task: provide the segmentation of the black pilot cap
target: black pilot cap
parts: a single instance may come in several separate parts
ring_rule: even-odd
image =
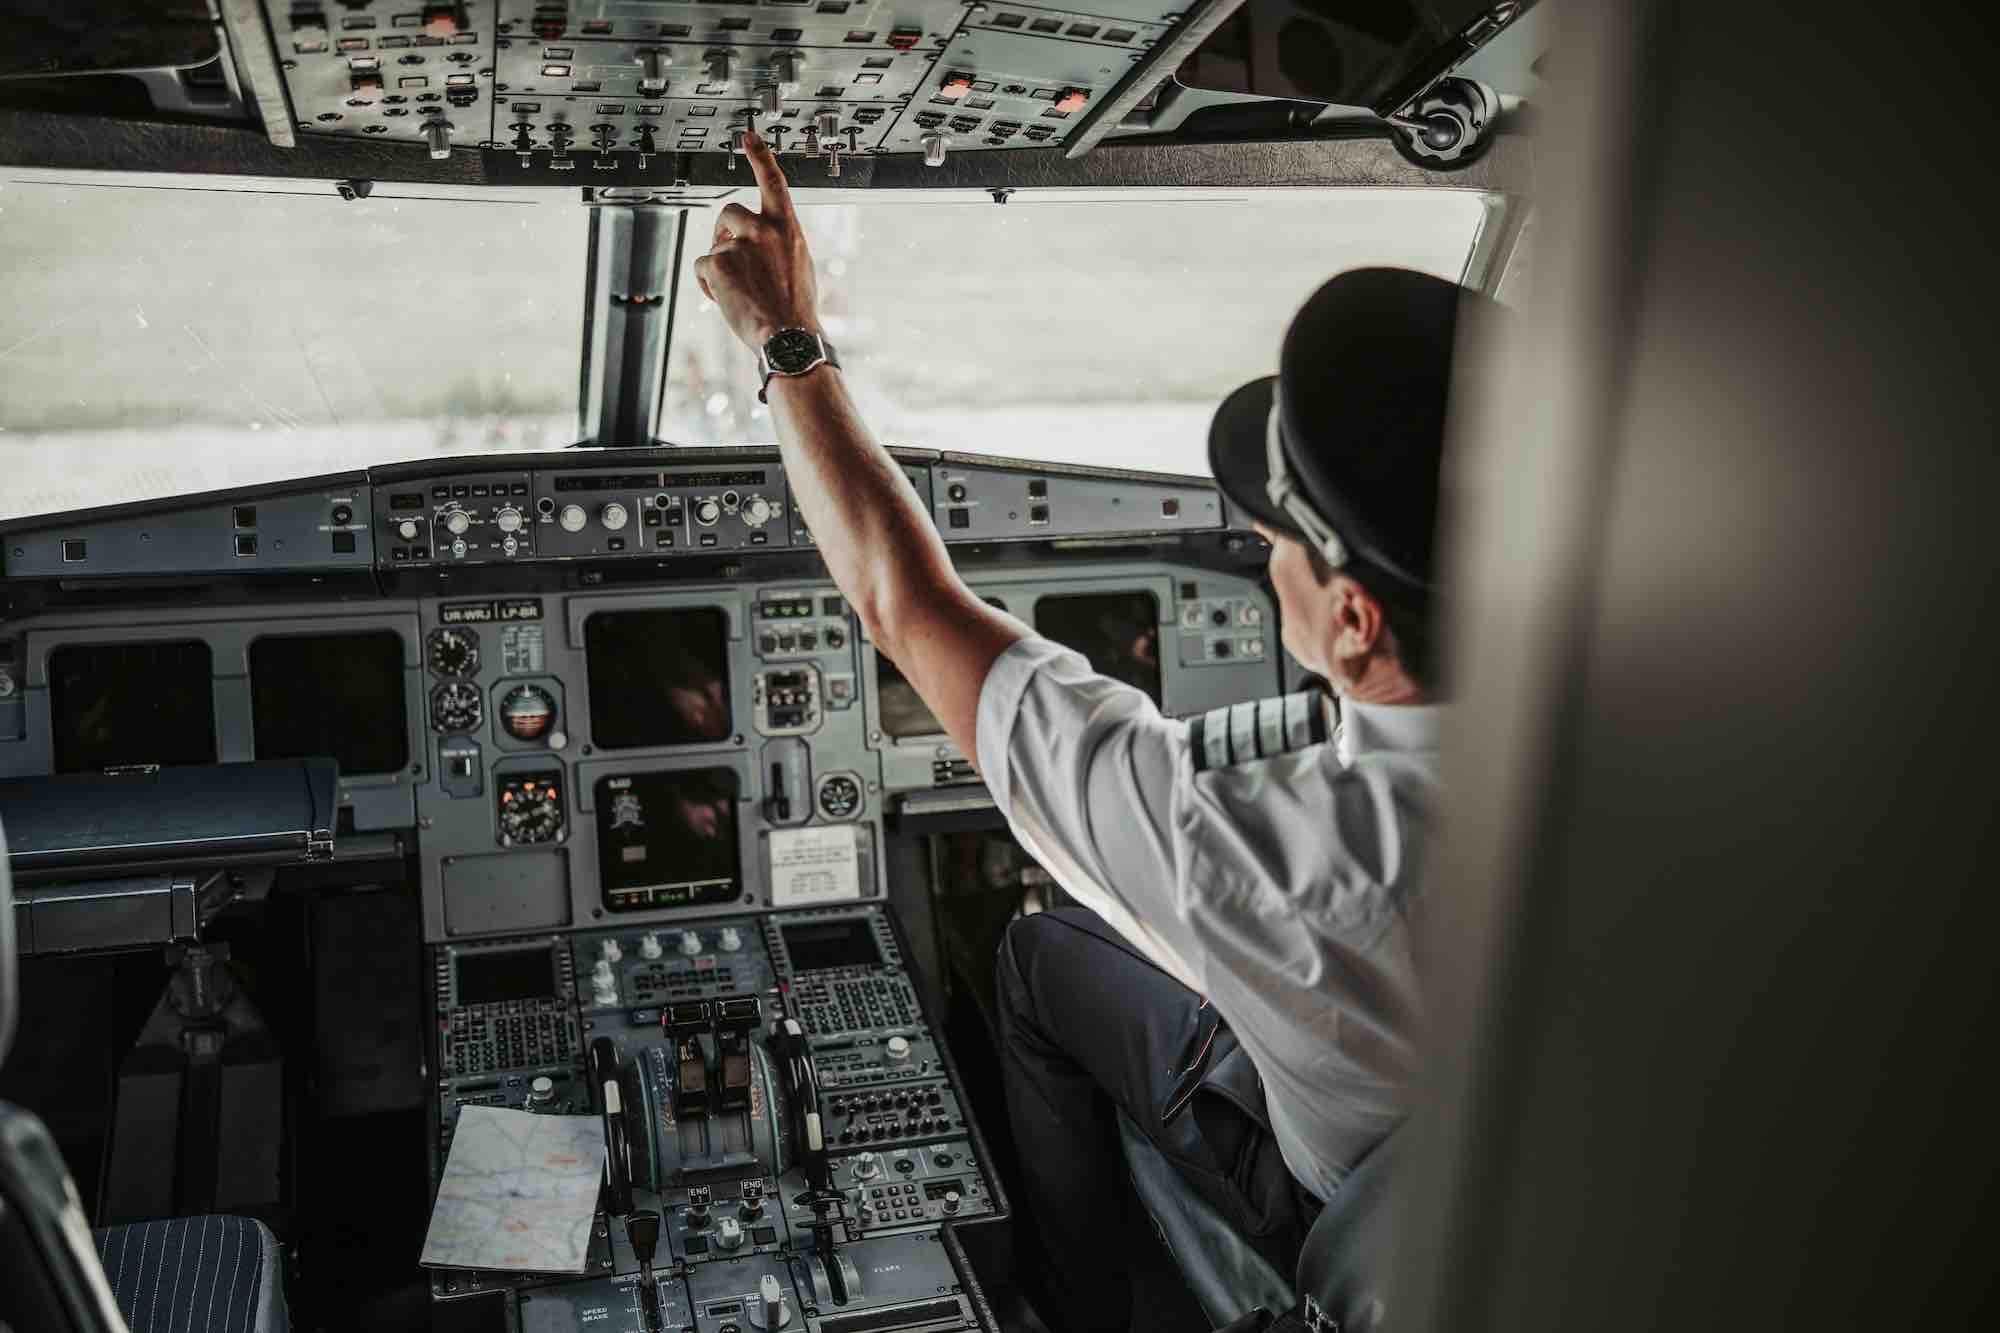
[[[1445,420],[1461,300],[1484,301],[1446,280],[1406,270],[1377,268],[1349,271],[1324,284],[1294,317],[1283,343],[1279,375],[1250,382],[1230,395],[1215,414],[1208,440],[1213,476],[1230,498],[1275,531],[1304,537],[1268,496],[1267,420],[1275,392],[1285,456],[1312,506],[1342,538],[1354,563],[1422,592],[1431,589]]]

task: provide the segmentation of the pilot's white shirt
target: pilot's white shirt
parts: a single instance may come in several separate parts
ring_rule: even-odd
[[[996,660],[983,685],[977,716],[978,763],[991,793],[1022,843],[1066,889],[1182,982],[1212,1000],[1249,1054],[1263,1082],[1274,1135],[1295,1178],[1322,1199],[1330,1198],[1351,1165],[1401,1121],[1415,1067],[1419,1000],[1411,937],[1414,888],[1422,871],[1439,794],[1439,708],[1371,706],[1344,700],[1333,740],[1264,759],[1196,772],[1186,724],[1163,717],[1141,691],[1094,673],[1081,654],[1032,636],[1015,643]]]

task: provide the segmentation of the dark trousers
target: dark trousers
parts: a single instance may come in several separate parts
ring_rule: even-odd
[[[1017,919],[999,949],[997,985],[1007,1103],[1024,1176],[1025,1231],[1039,1238],[1050,1299],[1043,1316],[1072,1333],[1129,1329],[1132,1303],[1123,1261],[1129,1228],[1142,1221],[1118,1141],[1116,1110],[1122,1109],[1194,1189],[1282,1272],[1290,1274],[1310,1220],[1311,1201],[1295,1183],[1270,1133],[1260,1085],[1214,1007],[1144,959],[1087,909],[1068,908]]]

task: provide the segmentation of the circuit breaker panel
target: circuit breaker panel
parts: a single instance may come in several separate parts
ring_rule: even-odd
[[[1091,0],[1077,8],[1043,8],[995,0],[738,0],[662,3],[645,0],[477,0],[425,5],[403,0],[264,0],[297,124],[302,133],[383,138],[425,148],[436,158],[472,146],[517,153],[524,167],[562,172],[613,164],[620,155],[739,150],[741,132],[755,128],[782,154],[820,157],[837,177],[842,156],[880,152],[918,153],[935,162],[951,151],[1059,145],[1181,18],[1178,0]]]

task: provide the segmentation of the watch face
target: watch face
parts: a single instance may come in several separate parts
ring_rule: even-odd
[[[812,333],[799,329],[786,329],[772,336],[765,344],[765,353],[770,366],[781,374],[798,374],[810,368],[822,355],[820,340]]]

